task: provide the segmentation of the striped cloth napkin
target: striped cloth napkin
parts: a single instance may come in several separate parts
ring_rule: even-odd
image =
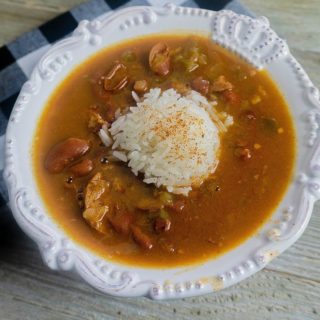
[[[84,19],[90,20],[119,8],[138,5],[161,6],[168,2],[167,1],[157,0],[92,0],[75,7],[68,12],[64,13],[42,25],[38,28],[24,34],[12,42],[0,48],[0,218],[4,211],[8,211],[6,204],[8,200],[7,192],[2,177],[4,162],[4,141],[6,128],[9,117],[22,85],[27,80],[40,57],[49,49],[52,44],[71,33],[77,26],[80,21]],[[237,0],[171,0],[170,3],[188,7],[198,7],[213,10],[229,9],[239,13],[252,16],[253,14],[247,9]]]

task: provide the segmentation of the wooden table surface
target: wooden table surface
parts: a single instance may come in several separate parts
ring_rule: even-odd
[[[243,319],[247,320],[292,319],[300,320],[320,319],[320,204],[315,207],[309,226],[301,238],[292,247],[257,274],[235,286],[210,295],[173,301],[156,302],[143,298],[112,298],[99,293],[81,281],[74,274],[51,271],[43,265],[38,251],[34,243],[25,236],[10,216],[0,218],[0,319],[5,320],[82,319],[223,319]],[[268,17],[274,29],[283,37],[287,39],[293,53],[305,68],[316,85],[320,86],[320,0],[242,0],[244,4],[258,15],[264,15]],[[27,31],[58,14],[83,1],[79,0],[0,0],[0,45]]]

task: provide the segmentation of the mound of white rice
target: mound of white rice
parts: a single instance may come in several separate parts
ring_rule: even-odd
[[[226,130],[226,125],[232,124],[232,117],[224,115],[224,123],[214,109],[214,103],[209,103],[207,99],[195,91],[191,91],[188,95],[182,96],[173,89],[162,92],[158,87],[147,92],[141,101],[137,102],[137,106],[130,107],[128,114],[119,116],[109,129],[105,128],[100,131],[100,136],[107,146],[112,144],[113,156],[127,163],[135,175],[143,172],[145,183],[153,183],[158,187],[165,186],[169,192],[187,194],[195,186],[200,185],[205,178],[214,171],[218,163],[220,139],[219,133]]]

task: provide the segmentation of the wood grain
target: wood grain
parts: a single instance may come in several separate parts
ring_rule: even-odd
[[[85,2],[85,0],[70,0],[66,1],[60,0],[0,0],[0,46],[8,42],[13,40],[20,35],[38,26],[59,14],[68,10],[78,4]]]
[[[72,274],[50,271],[43,264],[35,244],[24,235],[9,214],[0,218],[0,316],[1,320],[86,319],[186,319],[257,320],[281,319],[299,320],[320,319],[320,204],[315,207],[309,226],[306,231],[296,244],[275,260],[265,269],[247,280],[233,287],[220,292],[200,297],[173,301],[155,302],[144,299],[125,299],[108,297],[92,289]],[[255,13],[268,17],[274,29],[283,37],[287,39],[293,53],[303,65],[316,85],[320,86],[320,46],[319,25],[320,7],[319,0],[282,0],[242,0]],[[57,14],[82,1],[78,0],[67,1],[61,0],[0,0],[0,44],[5,42],[38,25]]]

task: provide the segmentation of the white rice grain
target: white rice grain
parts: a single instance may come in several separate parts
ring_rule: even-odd
[[[158,87],[147,92],[139,101],[132,91],[133,98],[137,101],[137,106],[130,107],[127,114],[119,117],[112,125],[109,131],[113,139],[113,156],[127,163],[136,176],[139,172],[144,173],[144,182],[166,187],[169,192],[187,194],[196,185],[200,185],[205,178],[215,170],[218,163],[220,140],[219,134],[228,130],[212,105],[205,97],[194,91],[184,97],[172,89],[162,92]],[[226,122],[231,123],[231,118]]]
[[[215,109],[216,101],[210,102],[203,96],[195,91],[190,91],[186,96],[182,96],[172,88],[162,92],[160,88],[153,88],[141,98],[132,90],[132,96],[138,105],[127,108],[127,113],[121,116],[119,108],[116,113],[116,120],[109,129],[106,125],[98,132],[103,143],[108,147],[112,146],[112,151],[110,157],[127,163],[136,176],[140,172],[144,174],[144,183],[154,184],[158,187],[164,186],[169,192],[188,195],[193,186],[199,186],[207,176],[214,172],[218,164],[220,151],[220,135],[227,131],[228,127],[233,124],[233,118],[226,113],[220,113]]]
[[[106,147],[110,147],[112,145],[113,141],[110,136],[108,130],[108,129],[101,128],[98,133],[99,136],[101,140]]]

